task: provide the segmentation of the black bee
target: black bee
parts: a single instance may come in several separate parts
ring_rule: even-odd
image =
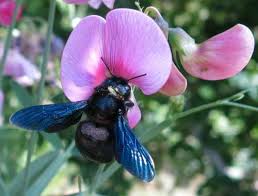
[[[13,114],[10,119],[10,122],[19,127],[30,130],[52,132],[57,132],[77,123],[80,121],[83,113],[87,115],[88,119],[80,122],[77,128],[75,137],[76,145],[82,155],[87,157],[92,160],[97,162],[104,163],[112,161],[114,157],[125,168],[133,175],[144,181],[150,181],[154,178],[155,172],[153,160],[148,152],[140,143],[129,126],[126,116],[128,110],[133,107],[133,103],[130,99],[131,95],[131,88],[127,81],[146,75],[145,74],[126,80],[122,78],[114,76],[111,73],[112,77],[106,79],[102,84],[95,88],[93,95],[87,100],[75,102],[70,102],[57,104],[43,105],[39,105],[25,108]]]

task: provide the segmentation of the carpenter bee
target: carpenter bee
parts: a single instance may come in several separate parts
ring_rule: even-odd
[[[96,87],[94,92],[90,98],[86,100],[75,102],[70,102],[57,104],[41,105],[34,106],[22,109],[13,114],[9,121],[16,126],[30,130],[52,132],[57,132],[66,128],[79,122],[75,136],[76,145],[82,155],[94,161],[102,163],[110,162],[114,158],[126,169],[133,175],[144,181],[149,182],[154,178],[155,172],[153,160],[147,150],[140,143],[129,126],[126,116],[129,109],[133,107],[133,103],[130,99],[131,93],[131,87],[127,81],[147,75],[145,74],[137,76],[128,80],[111,75],[111,77],[106,79],[102,84]],[[84,112],[87,116],[87,120],[81,121],[81,117]]]

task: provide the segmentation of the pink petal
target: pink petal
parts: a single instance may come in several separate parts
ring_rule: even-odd
[[[99,8],[102,2],[102,0],[89,0],[88,4],[92,7],[92,8],[97,9]]]
[[[101,61],[102,47],[102,37],[103,29],[105,24],[105,20],[98,16],[88,16],[81,21],[76,27],[71,34],[65,46],[61,62],[61,81],[63,89],[65,94],[71,101],[75,101],[84,100],[91,96],[93,92],[95,87],[99,85],[105,78],[105,67]]]
[[[90,0],[64,0],[64,2],[71,4],[85,4]]]
[[[12,0],[7,0],[9,1],[4,1],[0,3],[0,24],[4,26],[9,26],[11,24],[12,20],[12,16],[13,16],[16,4],[16,2]],[[22,10],[23,9],[19,8],[17,18],[15,19],[19,20],[21,16],[22,12]]]
[[[238,24],[226,31],[211,38],[198,46],[194,52],[190,55],[183,58],[183,65],[187,72],[196,77],[207,80],[219,80],[228,78],[233,76],[240,72],[248,63],[251,57],[254,50],[254,38],[252,32],[245,25]]]
[[[161,92],[162,93],[168,96],[176,96],[182,94],[186,89],[187,85],[187,81],[186,79],[177,68],[173,63],[172,65],[172,69],[171,71],[168,79],[164,86],[162,87]]]
[[[127,79],[143,74],[147,74],[146,76],[130,81],[137,86],[146,94],[152,94],[158,91],[165,83],[168,78],[171,69],[172,59],[170,49],[167,40],[158,26],[151,18],[141,12],[129,9],[116,9],[108,13],[106,19],[103,56],[106,63],[110,68],[114,75]]]
[[[128,121],[131,128],[133,128],[137,125],[141,118],[141,112],[139,107],[137,103],[133,93],[132,92],[131,99],[131,100],[134,104],[134,106],[128,110],[127,115]]]
[[[113,9],[115,1],[116,0],[102,0],[105,5],[110,9]]]
[[[4,68],[4,74],[11,77],[15,80],[20,84],[24,86],[28,86],[32,85],[40,79],[40,73],[36,66],[30,62],[21,54],[16,50],[12,49],[10,49],[8,53],[7,59]],[[2,45],[0,45],[0,56],[2,55],[3,51]]]

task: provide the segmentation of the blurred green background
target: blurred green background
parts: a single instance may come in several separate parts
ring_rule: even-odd
[[[171,123],[169,127],[163,130],[154,138],[146,144],[155,162],[157,173],[155,180],[148,184],[140,182],[120,168],[117,172],[98,188],[97,193],[105,195],[199,195],[205,196],[212,195],[220,196],[233,195],[257,195],[258,191],[258,128],[257,113],[237,108],[223,106],[193,114]],[[218,33],[222,32],[238,23],[244,24],[250,28],[254,34],[257,44],[258,38],[258,0],[241,0],[227,1],[205,0],[141,0],[140,3],[142,7],[153,6],[158,8],[171,27],[183,27],[197,42],[201,42]],[[136,91],[136,97],[140,104],[143,115],[142,121],[137,127],[137,131],[147,130],[179,112],[232,95],[242,90],[258,85],[258,54],[256,49],[252,59],[243,72],[228,80],[211,82],[197,79],[190,76],[181,69],[188,81],[188,87],[183,96],[169,98],[159,94],[147,97]],[[2,179],[0,183],[15,187],[21,186],[22,180],[17,180],[18,185],[14,186],[13,181],[17,175],[25,166],[28,143],[30,133],[14,128],[8,124],[8,119],[13,112],[27,105],[32,105],[37,86],[24,89],[7,77],[4,81],[5,102],[4,109],[5,123],[0,129],[0,175]],[[96,179],[96,173],[98,165],[82,158],[74,149],[71,156],[60,164],[61,169],[50,177],[51,181],[44,190],[43,195],[63,195],[78,192],[78,179],[80,175],[82,180],[82,190],[89,188]],[[103,6],[99,9],[95,10],[85,5],[80,6],[66,5],[60,0],[57,5],[54,33],[65,41],[72,29],[72,24],[76,23],[76,18],[91,14],[104,15],[110,10]],[[27,29],[44,34],[48,15],[49,1],[33,1],[25,0],[23,8],[26,21],[22,19],[18,24],[17,28],[22,31]],[[48,152],[59,153],[60,148],[68,145],[73,139],[76,126],[50,138],[46,135],[39,135],[36,150],[33,156],[33,161]],[[34,176],[30,178],[29,186],[38,180],[43,173],[42,181],[52,161],[56,158],[57,154],[49,155],[39,161],[31,171]],[[44,95],[44,102],[59,102],[66,101],[61,89],[47,84]],[[240,102],[258,107],[258,92],[255,87]],[[114,6],[137,9],[133,1],[117,0]],[[55,63],[57,74],[59,69],[59,58],[55,58]],[[1,29],[2,38],[5,34],[6,29]],[[40,60],[40,54],[35,61],[36,65]],[[19,192],[13,191],[11,195],[19,195]],[[41,161],[46,160],[46,165]],[[36,21],[32,18],[41,19]]]

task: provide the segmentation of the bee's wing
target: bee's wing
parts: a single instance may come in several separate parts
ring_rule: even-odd
[[[115,135],[115,142],[114,146],[115,150],[115,156],[117,161],[133,175],[144,181],[148,182],[152,180],[154,178],[155,172],[154,164],[152,159],[150,155],[146,149],[140,143],[132,131],[128,124],[127,120],[121,115],[119,115],[114,127]]]
[[[62,130],[76,123],[81,119],[82,113],[87,107],[87,101],[79,101],[77,102],[70,102],[58,104],[41,105],[29,107],[20,110],[13,114],[10,119],[10,122],[16,126],[30,130],[40,131],[55,132]]]

